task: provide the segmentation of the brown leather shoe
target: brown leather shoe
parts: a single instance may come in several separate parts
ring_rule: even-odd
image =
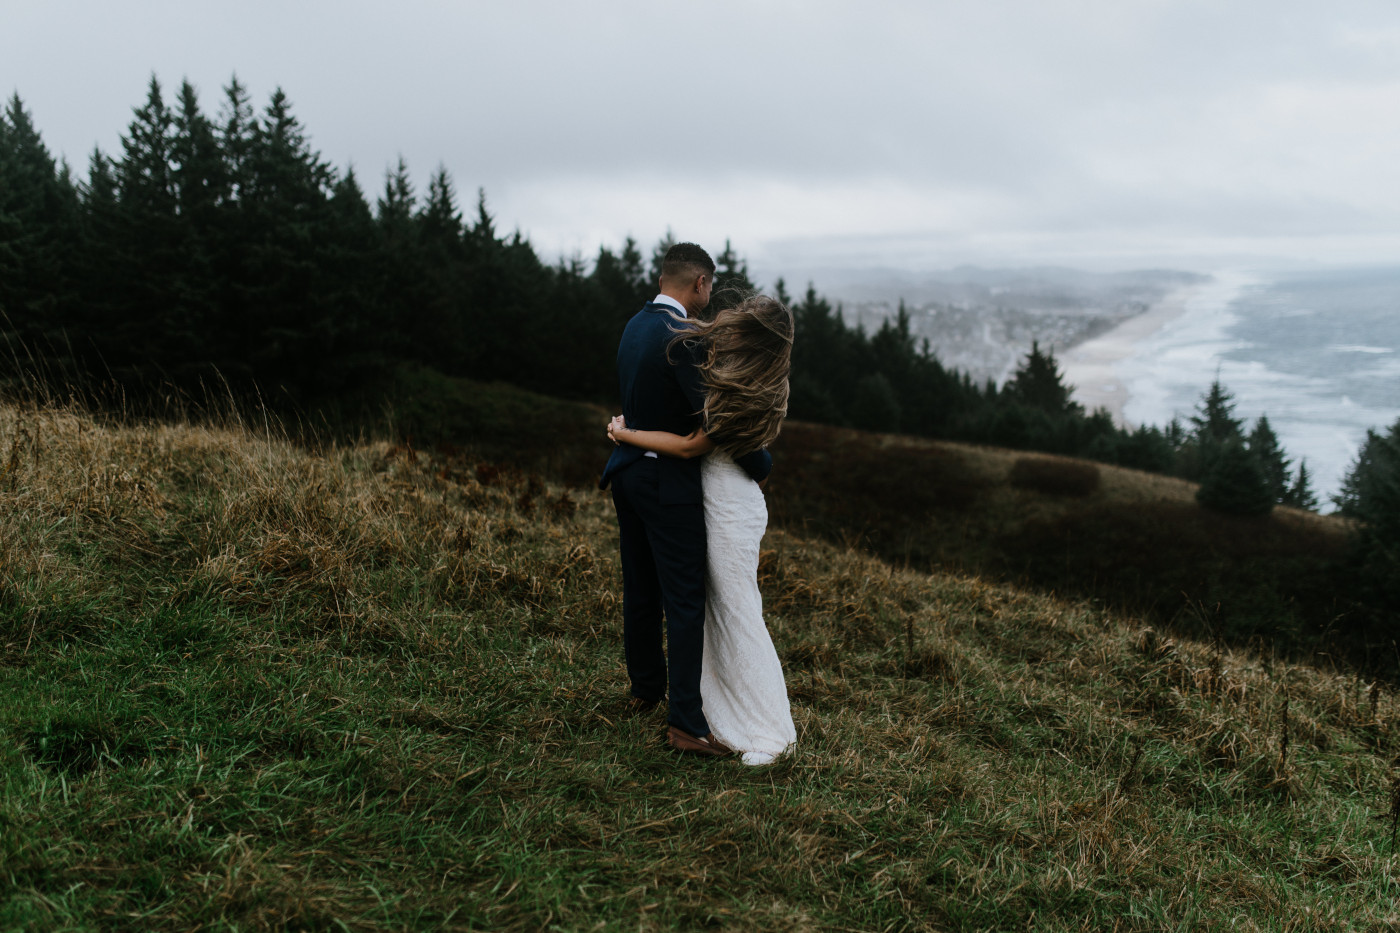
[[[733,751],[721,743],[711,734],[704,737],[695,737],[674,726],[669,726],[668,731],[668,743],[678,751],[714,757],[727,757],[733,755]]]

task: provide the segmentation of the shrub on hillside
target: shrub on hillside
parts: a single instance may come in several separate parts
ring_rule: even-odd
[[[1041,457],[1023,457],[1016,460],[1009,475],[1011,485],[1051,495],[1081,497],[1089,495],[1099,488],[1100,472],[1097,467],[1087,463]]]

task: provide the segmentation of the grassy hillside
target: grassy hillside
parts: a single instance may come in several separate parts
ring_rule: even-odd
[[[1211,513],[1195,503],[1195,485],[1170,477],[1053,456],[790,422],[774,446],[777,468],[768,490],[774,525],[860,549],[906,568],[964,573],[1074,598],[1090,599],[1181,633],[1319,661],[1340,662],[1392,678],[1400,677],[1400,656],[1394,651],[1394,617],[1355,603],[1353,584],[1338,567],[1348,539],[1341,519],[1280,507],[1264,518]],[[393,399],[391,430],[422,445],[446,441],[468,444],[473,456],[517,465],[578,486],[591,486],[609,450],[599,427],[611,413],[600,407],[552,400],[499,385],[485,386],[420,370],[404,370],[392,386],[372,389]]]
[[[1339,519],[1282,507],[1265,517],[1228,516],[1202,509],[1194,500],[1195,485],[1170,477],[1053,456],[796,424],[788,425],[774,450],[780,467],[771,489],[775,519],[786,527],[808,529],[836,541],[854,542],[889,561],[921,569],[950,569],[1096,601],[1196,636],[1280,649],[1295,656],[1327,655],[1395,673],[1390,631],[1374,625],[1348,601],[1348,585],[1334,566],[1346,547],[1346,527]]]
[[[797,753],[767,769],[679,758],[664,750],[661,717],[624,718],[615,534],[607,497],[453,451],[436,454],[389,442],[303,449],[241,426],[113,425],[63,410],[0,411],[0,929],[379,929],[1126,930],[1380,930],[1399,925],[1393,772],[1400,701],[1357,679],[1177,638],[1101,607],[992,584],[970,574],[921,572],[795,529],[770,531],[761,570],[769,623],[786,668],[800,738]]]

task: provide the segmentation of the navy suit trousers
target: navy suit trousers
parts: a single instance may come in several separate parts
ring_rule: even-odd
[[[710,731],[703,714],[700,691],[705,612],[706,534],[702,503],[661,504],[658,492],[658,460],[643,457],[612,476],[611,486],[618,519],[624,584],[623,607],[625,656],[634,696],[647,700],[659,700],[669,692],[669,723],[693,735],[706,736]],[[667,646],[663,651],[663,616]]]

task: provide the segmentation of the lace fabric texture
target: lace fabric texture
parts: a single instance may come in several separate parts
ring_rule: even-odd
[[[767,522],[766,501],[757,484],[722,451],[712,451],[701,464],[708,552],[707,599],[701,684],[704,714],[718,740],[741,754],[745,765],[767,764],[795,743],[796,735],[780,660],[763,620],[762,601],[757,581],[760,544]]]

